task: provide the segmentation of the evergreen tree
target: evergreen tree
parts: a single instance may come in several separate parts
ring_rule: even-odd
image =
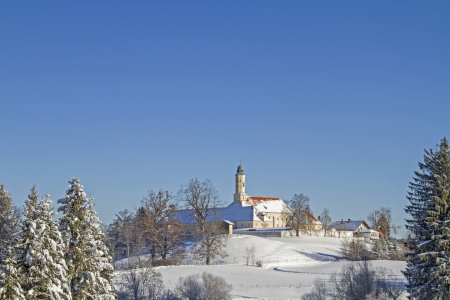
[[[65,256],[69,272],[68,274],[72,296],[76,300],[93,299],[115,299],[111,282],[112,278],[112,268],[107,266],[109,258],[108,251],[103,242],[98,219],[95,215],[92,204],[92,199],[88,199],[78,178],[73,178],[69,182],[69,188],[64,199],[57,200],[61,205],[58,210],[64,212],[60,222],[60,230],[63,234],[67,246]]]
[[[409,186],[410,190],[407,197],[410,203],[405,210],[412,218],[407,221],[407,228],[412,234],[409,245],[412,252],[404,274],[408,280],[407,288],[411,299],[450,299],[450,254],[450,200],[449,196],[450,186],[450,160],[449,143],[445,137],[441,142],[436,151],[425,149],[424,162],[419,164],[420,171],[415,171],[415,176]]]
[[[14,208],[12,198],[6,190],[4,185],[0,183],[0,263],[2,263],[2,259],[9,255],[8,249],[14,248],[14,246],[17,241],[20,232],[19,219],[14,213]],[[15,251],[15,249],[12,250]]]
[[[59,230],[51,218],[56,214],[52,209],[52,202],[47,194],[45,199],[39,201],[37,192],[35,186],[33,186],[25,203],[24,208],[24,215],[26,218],[23,223],[23,238],[19,246],[23,249],[20,261],[23,264],[24,276],[23,288],[26,293],[26,299],[64,299],[66,300],[71,299],[69,286],[67,280],[67,269],[64,258],[64,245]]]
[[[16,300],[25,299],[24,292],[21,286],[22,280],[22,270],[20,265],[18,262],[15,249],[13,249],[13,246],[8,246],[8,249],[4,251],[5,254],[3,262],[0,265],[0,300]]]
[[[94,208],[93,199],[91,194],[87,202],[85,220],[85,231],[88,237],[86,242],[87,248],[88,267],[89,267],[91,282],[91,294],[95,294],[97,299],[116,299],[115,289],[112,283],[113,275],[113,268],[110,263],[111,259],[108,248],[105,244],[105,236],[100,227],[101,223]]]

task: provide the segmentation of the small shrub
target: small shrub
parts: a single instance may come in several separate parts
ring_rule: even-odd
[[[261,260],[257,260],[256,262],[256,266],[258,267],[262,267],[263,265],[262,261]]]
[[[230,293],[232,289],[232,286],[226,282],[224,278],[205,272],[204,271],[201,275],[199,274],[190,275],[186,277],[181,277],[178,282],[176,286],[176,290],[179,295],[184,299],[193,300],[227,300],[231,299]]]
[[[170,290],[165,290],[162,280],[162,276],[159,272],[155,272],[151,267],[147,267],[139,268],[135,265],[130,265],[128,270],[122,275],[122,283],[119,289],[116,293],[120,300],[156,300],[177,299]]]
[[[369,251],[368,250],[366,244],[362,241],[358,239],[352,238],[344,238],[341,242],[341,249],[343,254],[342,258],[347,259],[353,261],[366,260],[370,260],[374,259],[373,254]]]
[[[373,245],[372,249],[377,259],[388,260],[395,260],[404,261],[408,260],[405,254],[409,251],[403,244],[399,243],[394,239],[381,238],[375,241]]]
[[[369,261],[365,261],[357,263],[351,263],[343,266],[340,272],[333,273],[327,281],[319,280],[315,280],[312,290],[308,293],[302,296],[301,300],[353,299],[364,300],[375,300],[400,299],[404,291],[404,286],[402,281],[397,281],[392,271],[385,268],[374,268]]]
[[[328,293],[327,288],[326,282],[321,279],[315,279],[313,283],[313,288],[311,292],[306,294],[302,295],[301,300],[322,300],[326,299],[327,293]]]

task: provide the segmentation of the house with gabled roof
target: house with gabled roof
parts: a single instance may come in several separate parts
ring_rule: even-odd
[[[379,238],[379,232],[375,230],[372,230],[370,226],[363,220],[355,220],[349,219],[345,221],[342,219],[341,221],[337,221],[332,223],[328,228],[329,231],[333,232],[340,237],[357,237],[362,238],[366,241],[377,239]]]

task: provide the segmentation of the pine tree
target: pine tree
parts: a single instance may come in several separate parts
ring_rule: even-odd
[[[56,214],[52,209],[52,202],[46,193],[46,198],[40,201],[34,185],[31,190],[24,206],[24,215],[26,218],[23,223],[23,238],[19,247],[23,249],[20,261],[23,265],[24,277],[23,289],[25,290],[27,299],[63,299],[67,300],[71,299],[69,286],[67,280],[67,269],[64,258],[64,246],[59,230],[51,218]]]
[[[450,259],[449,255],[450,247],[450,200],[449,196],[450,186],[450,154],[448,141],[445,137],[441,142],[436,151],[425,149],[424,162],[419,164],[420,172],[416,171],[410,186],[410,190],[407,197],[410,203],[405,210],[412,218],[407,221],[407,228],[412,234],[409,245],[412,252],[404,274],[408,280],[407,288],[411,299],[450,299]]]
[[[87,198],[78,178],[73,178],[69,182],[69,188],[64,199],[57,200],[63,205],[57,210],[64,212],[60,222],[60,230],[63,234],[67,246],[65,255],[67,265],[69,270],[68,275],[72,296],[76,300],[93,299],[116,299],[111,283],[112,279],[112,269],[107,266],[109,259],[108,251],[103,242],[98,219],[95,215],[92,204],[92,199]]]
[[[0,264],[4,258],[9,254],[8,251],[16,243],[19,236],[20,230],[19,221],[18,217],[14,213],[14,208],[12,198],[6,190],[4,185],[0,183]]]
[[[22,274],[23,273],[20,265],[18,262],[16,252],[13,246],[8,246],[8,249],[4,251],[5,254],[3,262],[0,265],[0,300],[16,300],[25,299],[24,292],[21,285],[23,279]]]

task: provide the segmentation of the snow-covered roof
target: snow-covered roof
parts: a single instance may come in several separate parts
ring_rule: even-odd
[[[355,231],[362,223],[364,228],[366,229],[371,229],[369,225],[363,220],[354,220],[344,221],[340,220],[342,221],[337,221],[332,223],[329,227],[328,229],[332,229],[350,231]]]
[[[208,222],[217,221],[218,219],[223,220],[227,220],[232,222],[241,221],[261,221],[261,219],[257,216],[257,212],[250,206],[243,206],[242,203],[231,203],[228,207],[216,208],[214,214],[210,215],[207,219]],[[177,218],[184,223],[191,223],[194,221],[190,213],[192,210],[177,210]]]
[[[216,208],[214,214],[208,217],[207,221],[212,222],[210,221],[227,220],[232,222],[241,221],[273,221],[269,217],[271,213],[282,213],[286,206],[288,207],[284,202],[284,201],[278,198],[260,197],[248,197],[249,200],[240,202],[234,202],[226,207],[220,208]],[[195,220],[193,220],[189,210],[179,210],[176,217],[184,223],[191,223]],[[323,223],[318,220],[309,212],[307,212],[307,218],[314,224],[319,225]]]
[[[178,219],[183,223],[193,223],[194,221],[191,214],[192,210],[177,210],[176,217]],[[216,208],[212,213],[210,208],[210,213],[208,217],[207,216],[207,221],[210,222],[222,221],[224,219],[223,216],[223,208]]]
[[[228,207],[222,208],[222,215],[225,220],[234,221],[232,222],[239,221],[261,221],[261,219],[257,217],[255,210],[253,210],[251,206],[245,206],[241,203],[243,202],[238,203],[234,202],[235,203],[231,203]]]
[[[243,207],[250,206],[254,207],[258,212],[269,213],[282,213],[283,210],[286,205],[282,199],[278,198],[264,197],[248,196],[247,201],[243,201],[242,204]]]

